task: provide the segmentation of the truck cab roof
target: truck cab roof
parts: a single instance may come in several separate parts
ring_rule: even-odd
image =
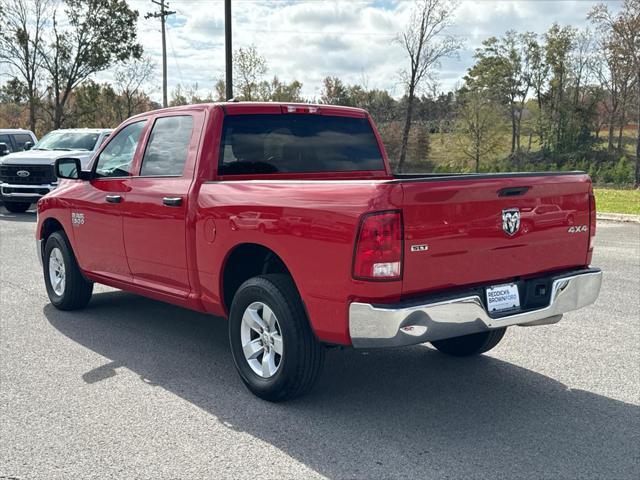
[[[29,130],[25,129],[15,128],[4,128],[0,129],[0,134],[33,134],[33,132]]]
[[[135,116],[131,119],[147,117],[151,115],[164,114],[185,111],[194,111],[211,110],[217,108],[221,108],[227,114],[231,115],[254,114],[302,113],[311,113],[343,116],[362,117],[367,117],[368,113],[364,109],[326,104],[319,104],[288,102],[239,102],[229,101],[227,102],[218,102],[187,105],[171,107],[145,112]]]

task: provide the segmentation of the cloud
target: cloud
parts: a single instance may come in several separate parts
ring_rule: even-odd
[[[369,88],[389,89],[396,97],[403,94],[397,75],[407,64],[402,48],[393,39],[405,28],[413,3],[406,0],[311,1],[307,0],[237,0],[233,2],[233,22],[234,48],[254,44],[269,64],[269,77],[275,75],[286,81],[298,80],[303,83],[303,94],[310,98],[319,96],[323,78],[330,75],[339,76],[347,83],[361,82],[365,79]],[[586,15],[595,2],[581,1],[513,0],[477,1],[465,0],[460,3],[450,32],[464,39],[465,45],[457,57],[443,60],[439,76],[441,89],[454,89],[473,62],[473,52],[487,36],[500,36],[508,29],[544,33],[554,22],[582,27],[587,26]],[[177,83],[188,84],[197,83],[203,92],[212,90],[215,82],[224,73],[224,13],[222,0],[172,0],[169,7],[177,13],[168,21],[168,81],[170,91]],[[147,53],[161,66],[160,24],[158,19],[144,19],[144,14],[156,7],[147,0],[129,0],[130,5],[140,12],[139,39]],[[153,83],[155,89],[154,98],[159,99],[161,80],[158,76]],[[610,2],[611,8],[619,8],[619,2]],[[99,75],[106,79],[111,78],[111,72]]]

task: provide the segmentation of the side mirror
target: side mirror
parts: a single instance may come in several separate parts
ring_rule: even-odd
[[[0,143],[0,156],[4,156],[8,154],[9,153],[9,149],[6,143]]]
[[[24,143],[23,150],[26,151],[30,150],[34,145],[32,142],[28,141]]]
[[[81,163],[78,158],[64,157],[56,160],[55,165],[55,173],[58,178],[77,180],[78,179],[88,179],[88,174],[81,169]]]

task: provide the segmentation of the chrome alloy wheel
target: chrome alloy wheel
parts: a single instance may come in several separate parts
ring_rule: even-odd
[[[49,277],[51,285],[56,295],[61,296],[64,294],[65,286],[65,266],[63,256],[61,250],[56,247],[51,250],[49,257]]]
[[[254,302],[247,307],[242,317],[240,333],[242,346],[245,358],[254,373],[263,378],[269,378],[275,375],[279,368],[283,357],[283,345],[281,331],[277,318],[269,306],[261,302]]]

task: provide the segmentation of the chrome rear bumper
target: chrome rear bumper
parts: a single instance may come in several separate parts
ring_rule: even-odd
[[[357,348],[371,348],[404,346],[466,335],[514,325],[530,326],[554,323],[558,322],[564,313],[581,308],[595,302],[600,290],[602,278],[602,272],[596,268],[578,272],[574,272],[567,276],[555,278],[552,284],[549,304],[546,307],[494,318],[488,314],[479,295],[464,295],[430,303],[403,305],[383,305],[377,306],[365,303],[351,303],[349,310],[349,329],[353,346]]]

